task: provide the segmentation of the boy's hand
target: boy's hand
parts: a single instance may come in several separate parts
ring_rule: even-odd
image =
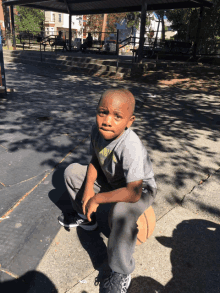
[[[90,199],[91,198],[95,195],[95,193],[93,189],[91,192],[84,192],[84,194],[82,200],[82,204],[83,214],[86,215],[86,207],[87,203]]]
[[[91,221],[91,214],[94,212],[96,212],[99,205],[99,203],[98,205],[93,197],[89,199],[87,203],[85,208],[86,212],[86,214],[88,221]]]

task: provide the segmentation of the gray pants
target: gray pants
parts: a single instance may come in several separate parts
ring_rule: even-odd
[[[133,256],[132,257],[135,248],[138,230],[136,223],[139,217],[153,202],[156,195],[156,191],[155,187],[150,190],[143,187],[142,196],[138,202],[134,203],[129,203],[123,202],[113,203],[110,214],[111,232],[108,241],[107,254],[108,252],[108,263],[111,269],[119,273],[126,274],[132,273],[135,267],[135,262]],[[83,213],[81,201],[83,196],[85,183],[85,178],[87,170],[87,167],[79,164],[71,164],[66,169],[64,175],[65,183],[72,203],[73,209],[79,213]],[[95,193],[111,191],[112,189],[103,175],[97,177],[97,179],[94,185],[94,189]]]

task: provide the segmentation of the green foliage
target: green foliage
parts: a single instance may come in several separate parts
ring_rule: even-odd
[[[87,20],[86,24],[84,28],[88,32],[102,32],[103,20],[104,15],[102,14],[94,14],[92,15],[87,15]],[[122,20],[126,18],[127,13],[113,13],[107,15],[107,22],[106,31],[109,32],[115,32],[116,30],[116,24],[121,22]]]
[[[127,26],[128,28],[132,27],[136,27],[134,28],[139,29],[139,27],[141,19],[141,13],[139,12],[134,12],[130,13],[126,13]],[[151,15],[151,13],[149,12],[147,12],[146,22],[146,26],[149,26],[150,24],[150,19],[149,19]]]
[[[126,17],[127,19],[127,27],[129,28],[131,27],[135,27],[137,30],[139,27],[141,17],[141,13],[139,12],[134,12],[132,13],[127,13]]]
[[[111,32],[115,32],[116,30],[116,24],[121,22],[126,18],[127,14],[128,13],[111,13],[113,14],[108,14],[107,17],[107,31]]]
[[[200,8],[192,8],[190,9],[176,9],[167,11],[166,14],[168,20],[172,22],[172,26],[171,26],[173,30],[177,31],[176,39],[181,40],[189,40],[194,41],[197,36],[197,32],[198,22],[200,14]],[[217,37],[220,36],[220,0],[213,0],[213,8],[204,8],[201,26],[200,35],[200,42],[205,42],[209,40],[216,40]]]
[[[92,14],[94,15],[90,14],[92,15],[87,15],[87,21],[85,27],[84,25],[84,29],[88,32],[100,32],[102,31],[103,19],[103,14]]]
[[[139,28],[141,13],[139,12],[133,12],[131,13],[116,13],[108,14],[107,17],[107,29],[105,29],[109,32],[115,32],[116,30],[116,24],[121,22],[126,19],[128,29],[129,28],[134,26],[137,30]],[[87,15],[87,22],[85,27],[87,31],[96,32],[101,32],[102,30],[103,18],[103,14],[99,14],[95,15]],[[146,25],[149,25],[149,18],[147,17],[146,21]]]
[[[43,30],[44,24],[44,13],[43,11],[38,9],[28,8],[20,6],[16,6],[17,12],[17,14],[15,14],[15,26],[17,31],[24,31],[29,32],[27,31],[34,32],[41,32],[39,31]]]

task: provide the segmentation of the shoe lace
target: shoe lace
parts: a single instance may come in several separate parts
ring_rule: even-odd
[[[94,285],[97,286],[101,283],[101,277],[98,275],[95,279]]]
[[[103,288],[110,288],[114,286],[115,284],[115,287],[118,287],[118,289],[121,289],[120,293],[126,293],[127,291],[127,281],[128,277],[116,272],[111,272],[111,275],[104,280],[103,284]]]

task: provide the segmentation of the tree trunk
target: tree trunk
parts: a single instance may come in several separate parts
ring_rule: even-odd
[[[104,14],[103,21],[102,30],[101,39],[103,42],[105,38],[105,34],[107,22],[107,14]]]
[[[4,5],[2,5],[3,9],[4,19],[5,29],[6,43],[9,50],[10,45],[11,47],[12,45],[10,38],[10,20],[9,11],[8,7],[7,7]]]
[[[142,5],[141,16],[140,33],[139,43],[138,54],[138,63],[142,63],[143,55],[143,51],[144,41],[145,32],[146,18],[147,6],[147,2],[144,0],[142,0]]]

